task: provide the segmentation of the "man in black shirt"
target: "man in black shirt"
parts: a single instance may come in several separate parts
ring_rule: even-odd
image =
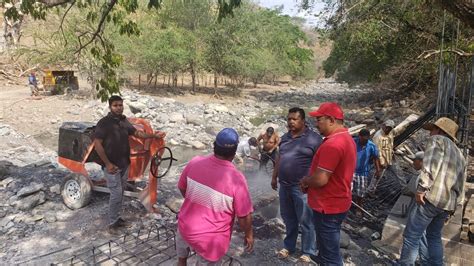
[[[115,233],[118,228],[127,225],[125,221],[120,216],[123,198],[123,194],[127,180],[130,161],[130,149],[128,137],[132,135],[139,138],[164,138],[165,132],[156,132],[152,134],[148,134],[142,131],[136,130],[123,114],[123,99],[118,96],[112,96],[108,99],[110,112],[106,116],[99,121],[95,129],[94,138],[94,145],[96,151],[103,163],[105,177],[107,181],[107,186],[110,190],[109,209],[109,222],[108,229],[110,233]]]

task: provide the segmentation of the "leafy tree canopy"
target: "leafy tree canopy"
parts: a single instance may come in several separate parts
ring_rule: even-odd
[[[119,72],[129,70],[150,75],[156,79],[158,75],[169,75],[173,77],[173,85],[176,86],[178,73],[190,73],[195,87],[195,78],[198,73],[212,73],[216,76],[226,76],[236,81],[252,80],[255,84],[262,82],[272,82],[278,77],[288,75],[296,79],[307,78],[314,74],[313,53],[307,46],[306,34],[295,24],[290,17],[281,15],[279,10],[270,10],[261,8],[249,2],[238,3],[239,7],[231,2],[202,0],[186,1],[165,0],[159,2],[158,8],[145,7],[142,2],[127,1],[116,4],[105,20],[109,27],[104,26],[96,36],[94,34],[104,6],[90,4],[85,8],[80,8],[71,3],[67,8],[59,9],[57,15],[48,17],[49,27],[34,31],[35,36],[43,41],[44,45],[34,51],[20,50],[24,54],[28,54],[32,61],[71,65],[75,65],[84,72],[89,73],[90,79],[97,79],[96,86],[99,95],[104,101],[111,94],[119,92]],[[52,27],[61,29],[55,34],[51,35],[47,29]],[[83,38],[92,32],[88,39]]]

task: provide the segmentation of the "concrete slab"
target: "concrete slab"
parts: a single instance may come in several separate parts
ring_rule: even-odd
[[[471,243],[464,243],[460,242],[460,236],[462,221],[462,205],[459,205],[455,214],[450,220],[448,224],[444,226],[442,239],[444,246],[445,261],[447,264],[458,265],[474,265],[474,245]],[[407,206],[411,200],[411,197],[402,195],[392,209],[385,222],[380,242],[375,242],[371,243],[378,248],[386,252],[393,257],[398,259],[403,242],[403,233],[406,225],[407,217],[403,215],[404,206]]]

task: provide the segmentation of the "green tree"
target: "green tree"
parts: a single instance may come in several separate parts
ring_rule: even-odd
[[[149,0],[146,2],[140,2],[137,0],[100,0],[96,1],[86,0],[22,0],[21,4],[18,9],[14,4],[5,11],[5,15],[15,19],[19,18],[20,14],[30,15],[35,19],[45,19],[48,13],[52,13],[54,9],[60,9],[64,10],[63,17],[60,24],[60,28],[64,33],[64,22],[70,12],[78,10],[83,19],[82,25],[87,25],[92,24],[96,26],[92,28],[86,27],[74,32],[77,39],[75,50],[75,55],[79,57],[85,54],[92,57],[97,61],[101,68],[101,76],[97,85],[98,96],[103,100],[106,100],[110,94],[119,93],[118,78],[116,71],[121,62],[121,55],[115,52],[115,47],[104,32],[107,25],[112,23],[118,30],[120,34],[130,36],[140,34],[139,28],[136,22],[129,16],[136,12],[140,5],[145,5],[150,9],[160,9],[163,0]],[[221,19],[227,15],[232,14],[234,9],[240,5],[241,0],[217,0],[213,6],[217,8],[218,18]],[[7,3],[15,3],[17,0],[2,0],[2,7]],[[194,1],[181,0],[186,6]]]
[[[443,41],[445,49],[458,49],[466,53],[472,53],[470,46],[473,42],[473,33],[472,29],[461,26],[458,32],[458,22],[450,16],[444,16],[444,12],[441,8],[431,5],[429,1],[408,1],[402,2],[383,0],[369,0],[365,1],[342,1],[328,19],[327,37],[334,42],[330,57],[322,64],[327,75],[337,74],[338,78],[351,82],[389,80],[396,85],[415,87],[425,87],[434,85],[434,76],[440,59],[434,56],[424,56],[427,52],[439,50]],[[454,53],[446,53],[444,60],[454,60]],[[443,34],[443,24],[445,30]],[[460,60],[464,60],[461,56]]]

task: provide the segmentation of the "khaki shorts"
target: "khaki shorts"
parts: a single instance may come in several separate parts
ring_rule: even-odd
[[[176,233],[176,249],[178,258],[188,258],[190,253],[191,249],[189,245],[181,236],[178,230]],[[209,261],[202,257],[198,254],[196,252],[196,259],[197,257],[196,264],[194,265],[199,265],[216,266],[221,265],[221,260],[214,262]]]

